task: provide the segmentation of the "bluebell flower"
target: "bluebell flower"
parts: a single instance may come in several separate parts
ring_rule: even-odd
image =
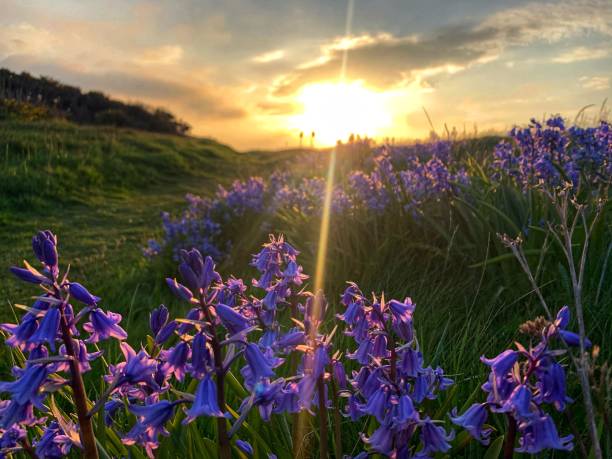
[[[10,324],[6,323],[0,325],[1,329],[11,334],[11,336],[4,342],[11,346],[20,348],[21,350],[28,351],[34,348],[36,344],[30,340],[31,337],[38,328],[38,319],[32,314],[28,313],[23,316],[19,324]]]
[[[123,400],[116,398],[110,398],[104,405],[104,420],[106,425],[111,426],[114,421],[114,417],[117,411],[124,406]]]
[[[518,352],[508,349],[492,359],[488,359],[483,356],[481,357],[481,361],[487,365],[491,367],[492,371],[498,379],[503,378],[508,371],[513,367],[519,356]]]
[[[450,442],[454,437],[454,432],[452,431],[447,434],[443,426],[438,426],[429,418],[425,418],[420,425],[420,437],[423,447],[419,452],[419,456],[424,456],[432,454],[430,453],[443,452],[447,452],[451,447]]]
[[[191,364],[187,367],[192,376],[198,379],[202,379],[214,365],[212,353],[207,343],[206,335],[202,333],[197,333],[192,341],[192,345]]]
[[[124,329],[118,325],[122,318],[121,314],[110,312],[104,312],[99,307],[90,312],[89,318],[90,322],[84,324],[83,328],[91,334],[87,341],[89,343],[95,343],[112,337],[118,340],[125,340],[128,336]]]
[[[157,386],[153,378],[153,375],[157,368],[157,362],[153,359],[142,349],[137,353],[127,343],[122,342],[120,346],[126,361],[115,366],[113,373],[119,376],[118,385],[124,384],[128,384],[132,385],[140,383],[146,383],[153,387]]]
[[[187,416],[183,423],[187,423],[191,422],[196,418],[200,416],[219,417],[225,417],[218,404],[217,397],[217,390],[216,385],[209,375],[206,375],[198,385],[195,395],[195,399],[190,408],[186,412]]]
[[[519,423],[519,430],[520,434],[519,441],[519,446],[515,451],[530,454],[537,454],[546,449],[553,449],[570,451],[574,448],[572,442],[574,436],[570,435],[561,438],[551,417],[547,415],[536,418],[527,422]]]
[[[52,269],[57,267],[58,259],[57,246],[57,237],[50,231],[46,230],[38,232],[32,239],[32,247],[35,254],[38,259]]]
[[[149,456],[153,457],[152,451],[158,447],[158,437],[160,434],[165,436],[169,435],[164,425],[173,417],[176,402],[171,402],[167,400],[163,400],[156,403],[141,405],[130,405],[129,410],[137,416],[137,422],[123,439],[123,443],[128,445],[139,444],[144,446]]]
[[[52,282],[49,278],[42,274],[32,267],[28,265],[28,268],[11,267],[10,270],[14,275],[23,281],[36,284],[51,284]]]
[[[249,319],[232,308],[226,305],[222,304],[217,304],[215,307],[215,311],[219,317],[222,323],[232,335],[240,332],[244,330],[249,327]]]
[[[247,442],[240,439],[236,441],[236,446],[243,452],[249,456],[252,457],[254,452],[253,447]]]
[[[15,381],[7,382],[0,382],[0,392],[9,392],[11,395],[11,400],[20,405],[24,405],[28,403],[39,406],[45,396],[41,394],[41,387],[46,380],[49,373],[46,365],[41,365],[37,364],[27,366]]]
[[[472,405],[460,416],[458,416],[456,408],[452,410],[451,417],[451,421],[455,424],[462,427],[470,433],[470,435],[482,444],[488,445],[491,439],[489,439],[492,429],[484,429],[484,424],[487,420],[488,414],[485,404],[479,404],[477,403]]]
[[[172,291],[177,297],[189,302],[193,301],[193,293],[188,288],[181,284],[175,279],[170,278],[166,278],[166,282]]]
[[[52,459],[60,459],[68,456],[72,446],[72,441],[69,435],[64,432],[57,422],[53,421],[46,428],[40,439],[33,444],[36,454],[39,458]]]
[[[184,380],[187,362],[191,353],[189,346],[186,342],[181,341],[174,347],[164,352],[163,357],[164,362],[163,367],[163,371],[167,373],[173,373],[176,379],[180,381]]]
[[[60,321],[60,311],[56,308],[52,308],[47,311],[42,319],[38,328],[30,337],[29,340],[32,343],[48,343],[52,351],[55,351],[55,343],[58,336]]]
[[[384,455],[390,456],[392,452],[393,448],[393,433],[388,425],[382,424],[376,429],[370,437],[366,437],[363,433],[361,437],[365,443],[369,444],[374,451]]]
[[[161,329],[167,324],[169,317],[169,312],[167,308],[162,304],[151,312],[149,322],[150,328],[154,336],[158,334]]]
[[[101,298],[93,295],[83,286],[79,283],[75,282],[71,282],[69,285],[69,291],[72,297],[81,302],[90,306],[96,305],[101,299]]]
[[[172,321],[164,325],[155,336],[154,340],[157,345],[160,345],[166,342],[174,333],[179,327],[178,322]]]
[[[245,357],[251,372],[256,381],[261,378],[268,378],[274,376],[274,372],[268,358],[264,355],[256,344],[248,343],[245,348]]]

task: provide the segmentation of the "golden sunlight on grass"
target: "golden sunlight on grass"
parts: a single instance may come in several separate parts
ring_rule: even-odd
[[[297,96],[297,102],[301,108],[300,112],[289,119],[290,128],[297,129],[306,133],[315,132],[318,145],[327,146],[332,145],[339,139],[345,140],[352,133],[370,137],[378,135],[385,129],[391,127],[393,119],[386,94],[376,92],[364,86],[361,81],[347,83],[317,83],[305,86]]]

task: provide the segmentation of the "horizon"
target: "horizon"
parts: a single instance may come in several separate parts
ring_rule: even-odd
[[[593,118],[610,93],[612,17],[612,3],[599,0],[584,0],[576,2],[476,1],[443,2],[355,1],[351,22],[347,21],[347,2],[311,2],[306,8],[302,2],[256,2],[241,0],[223,3],[186,1],[173,5],[142,1],[95,4],[64,0],[56,2],[51,12],[39,1],[0,0],[4,14],[0,21],[0,68],[46,76],[86,90],[99,90],[114,98],[164,107],[192,125],[192,136],[210,137],[241,150],[296,147],[303,131],[306,146],[314,130],[316,147],[327,147],[353,133],[375,138],[417,139],[428,137],[431,130],[425,108],[438,134],[454,127],[459,132],[486,131],[501,132],[545,113],[574,117],[582,107],[593,104],[586,114]],[[339,77],[344,53],[347,57],[345,77]]]

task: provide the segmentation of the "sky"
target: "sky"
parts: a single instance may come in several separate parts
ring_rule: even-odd
[[[431,129],[424,107],[437,133],[455,127],[460,132],[504,131],[529,119],[557,113],[572,119],[583,106],[595,104],[586,112],[595,119],[604,100],[612,94],[612,0],[533,1],[511,0],[355,0],[347,30],[348,0],[179,0],[169,1],[111,0],[0,0],[0,67],[47,76],[90,90],[100,90],[117,98],[165,107],[192,125],[194,135],[212,137],[240,149],[295,147],[302,130],[308,143],[313,130],[316,145],[327,145],[353,131],[382,141],[386,137],[409,139],[427,137]],[[346,56],[345,70],[342,77],[342,56]]]

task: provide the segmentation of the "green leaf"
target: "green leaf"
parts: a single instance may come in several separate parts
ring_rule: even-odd
[[[505,436],[500,436],[491,443],[484,454],[483,459],[497,459],[501,453],[504,442]]]

